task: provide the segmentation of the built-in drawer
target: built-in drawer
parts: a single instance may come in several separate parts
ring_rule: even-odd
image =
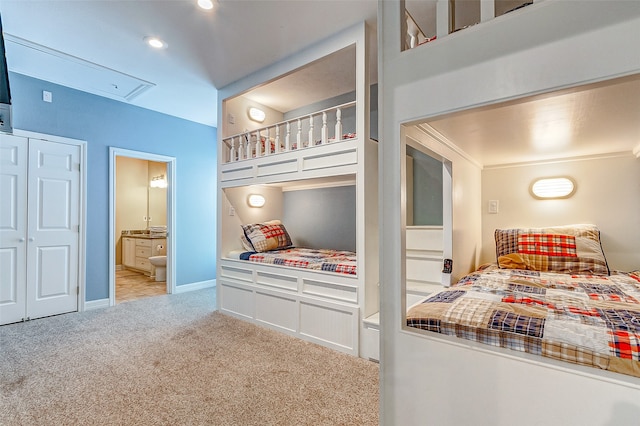
[[[137,246],[136,248],[136,252],[135,252],[137,257],[150,257],[151,255],[152,250],[151,247],[143,247]]]
[[[149,249],[152,245],[152,241],[149,239],[136,238],[136,246],[147,247],[149,247]]]
[[[144,258],[136,257],[135,267],[139,269],[148,271],[151,269],[151,265],[148,259],[149,258]]]

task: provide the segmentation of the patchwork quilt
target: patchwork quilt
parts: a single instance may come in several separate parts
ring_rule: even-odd
[[[438,292],[407,310],[407,326],[458,337],[493,346],[501,347],[633,376],[640,377],[640,271],[607,275],[567,274],[516,269],[501,269],[494,265],[466,276],[453,286]]]
[[[289,248],[287,249],[275,250],[257,253],[255,252],[245,252],[240,255],[240,259],[254,262],[279,265],[300,268],[333,272],[351,275],[356,275],[356,252],[322,249],[296,248]]]

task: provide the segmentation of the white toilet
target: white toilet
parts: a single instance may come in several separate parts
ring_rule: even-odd
[[[155,267],[155,281],[166,281],[166,269],[167,255],[161,255],[159,256],[153,256],[148,258],[150,263]]]

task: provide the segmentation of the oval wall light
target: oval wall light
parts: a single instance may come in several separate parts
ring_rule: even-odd
[[[572,197],[576,190],[576,184],[574,180],[568,177],[552,177],[550,178],[541,178],[533,181],[530,187],[530,191],[533,197],[539,199],[559,199]]]
[[[264,196],[260,194],[249,194],[247,198],[247,202],[250,207],[259,208],[263,207],[265,205],[266,201]]]
[[[265,120],[266,115],[264,111],[258,108],[252,107],[248,109],[248,115],[251,120],[261,123]]]

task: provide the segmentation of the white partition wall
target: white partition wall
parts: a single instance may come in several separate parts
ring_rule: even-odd
[[[405,137],[423,132],[417,125],[429,118],[524,96],[622,76],[640,73],[640,56],[635,54],[640,33],[640,8],[636,2],[564,2],[551,0],[530,5],[521,13],[507,14],[467,29],[403,52],[402,2],[379,1],[378,31],[379,47],[380,154],[381,222],[381,354],[381,423],[387,425],[430,424],[437,425],[632,424],[640,415],[640,379],[511,352],[456,339],[432,336],[407,330],[403,325],[405,302],[402,289],[410,274],[404,254],[409,236],[403,226],[404,157],[400,148]],[[444,139],[430,142],[429,149],[451,159],[453,174],[453,246],[454,274],[458,276],[476,267],[486,246],[489,232],[483,225],[483,191],[499,189],[484,187],[483,163]],[[612,225],[609,240],[624,240],[628,237]],[[629,205],[636,206],[638,193]],[[485,176],[498,176],[493,170]],[[628,223],[629,230],[638,224]]]

